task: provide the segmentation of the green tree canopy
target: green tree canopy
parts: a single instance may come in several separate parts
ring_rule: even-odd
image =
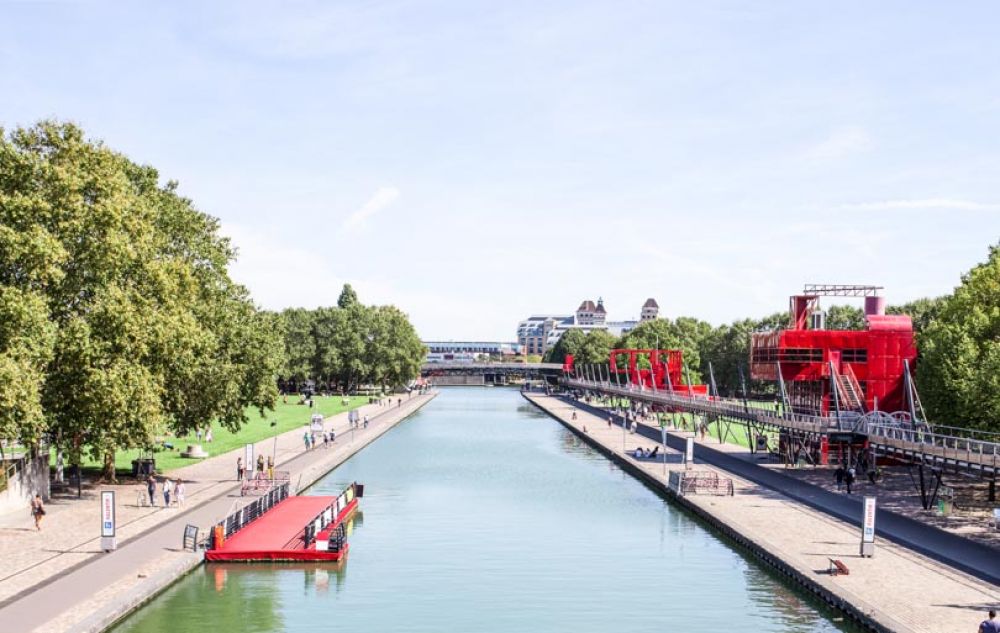
[[[917,379],[922,401],[930,418],[937,423],[1000,431],[1000,245],[991,247],[988,259],[964,275],[960,286],[938,306],[931,307],[937,312],[937,318],[930,321],[918,336],[919,360],[917,370]]]
[[[180,433],[218,418],[230,428],[243,422],[245,406],[270,407],[276,394],[274,379],[280,356],[280,332],[257,312],[245,290],[229,279],[227,267],[236,253],[218,232],[218,221],[196,210],[190,201],[178,195],[174,182],[161,185],[155,168],[139,165],[99,143],[87,141],[78,126],[47,122],[0,135],[0,311],[6,324],[16,324],[18,335],[0,325],[0,402],[21,402],[0,416],[0,434],[35,441],[47,431],[76,458],[83,445],[104,460],[110,478],[115,450],[150,446],[155,436],[170,427]]]

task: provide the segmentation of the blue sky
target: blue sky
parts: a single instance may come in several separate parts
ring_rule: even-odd
[[[0,124],[8,128],[51,116],[72,121],[138,161],[155,165],[204,211],[218,217],[241,251],[233,273],[264,307],[332,305],[344,281],[354,284],[365,302],[398,304],[427,339],[512,339],[517,321],[532,312],[570,312],[585,298],[603,297],[613,319],[637,316],[643,300],[653,295],[666,316],[691,315],[716,323],[782,310],[803,283],[873,283],[884,285],[891,303],[948,292],[1000,237],[1000,4],[992,2],[305,2],[117,3],[0,1]]]

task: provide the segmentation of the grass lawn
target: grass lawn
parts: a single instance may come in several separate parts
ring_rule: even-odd
[[[266,411],[262,418],[256,409],[248,408],[247,413],[249,421],[235,434],[223,429],[216,423],[212,423],[213,443],[201,442],[203,449],[213,457],[243,446],[248,443],[254,443],[297,428],[304,428],[308,423],[311,415],[317,411],[327,417],[368,403],[367,396],[351,396],[348,406],[343,406],[341,396],[314,397],[315,408],[296,404],[299,400],[298,396],[289,395],[287,405],[279,399],[275,411]],[[173,445],[173,450],[159,450],[155,454],[157,472],[165,472],[195,463],[199,460],[183,458],[180,454],[190,444],[198,443],[195,434],[184,437],[165,436],[163,441]],[[131,462],[139,456],[141,451],[136,449],[117,452],[115,463],[119,475],[130,475],[132,468]],[[83,464],[84,472],[91,474],[101,469],[102,463],[84,456]],[[270,426],[271,420],[277,423],[275,427]],[[54,452],[51,463],[55,463]]]

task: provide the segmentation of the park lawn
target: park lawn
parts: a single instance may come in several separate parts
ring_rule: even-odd
[[[297,428],[305,429],[313,413],[318,412],[327,417],[368,404],[368,396],[351,396],[348,406],[343,405],[341,396],[314,397],[314,408],[297,404],[299,396],[289,395],[287,404],[279,400],[274,411],[266,411],[263,417],[252,407],[247,409],[248,422],[235,434],[221,427],[216,423],[212,423],[213,443],[206,443],[203,436],[201,443],[204,450],[212,457],[237,449],[248,443],[254,443]],[[184,437],[164,436],[163,440],[174,448],[155,451],[156,471],[162,473],[196,463],[200,460],[181,457],[181,452],[186,450],[188,444],[198,443],[194,433]],[[119,475],[131,475],[132,461],[141,455],[148,457],[148,452],[133,449],[118,452],[115,459],[116,469]],[[85,472],[100,471],[102,463],[85,455],[82,466]],[[273,427],[269,424],[273,421],[278,423]],[[54,454],[51,463],[55,463]]]

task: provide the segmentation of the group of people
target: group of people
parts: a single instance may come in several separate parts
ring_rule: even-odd
[[[164,507],[168,508],[172,505],[180,507],[184,504],[186,491],[184,482],[180,477],[173,480],[169,478],[164,478],[160,486],[164,502]],[[150,474],[146,480],[146,484],[149,501],[150,506],[156,506],[157,481],[154,475]]]
[[[304,432],[303,439],[304,446],[307,451],[316,447],[318,442],[322,441],[323,447],[328,448],[329,444],[335,442],[336,436],[335,432],[332,428],[331,430],[316,431],[308,430]]]
[[[653,449],[644,449],[638,446],[633,452],[633,456],[637,459],[652,459],[656,457],[658,453],[660,446],[656,445]]]
[[[256,479],[274,479],[274,462],[272,456],[267,456],[266,461],[263,453],[257,456],[255,472]],[[242,457],[238,457],[236,466],[237,470],[237,481],[242,481],[248,474]]]
[[[846,483],[846,494],[852,494],[852,486],[856,480],[856,470],[854,466],[845,469],[844,465],[840,464],[835,471],[834,476],[837,486],[837,490],[840,491]]]

